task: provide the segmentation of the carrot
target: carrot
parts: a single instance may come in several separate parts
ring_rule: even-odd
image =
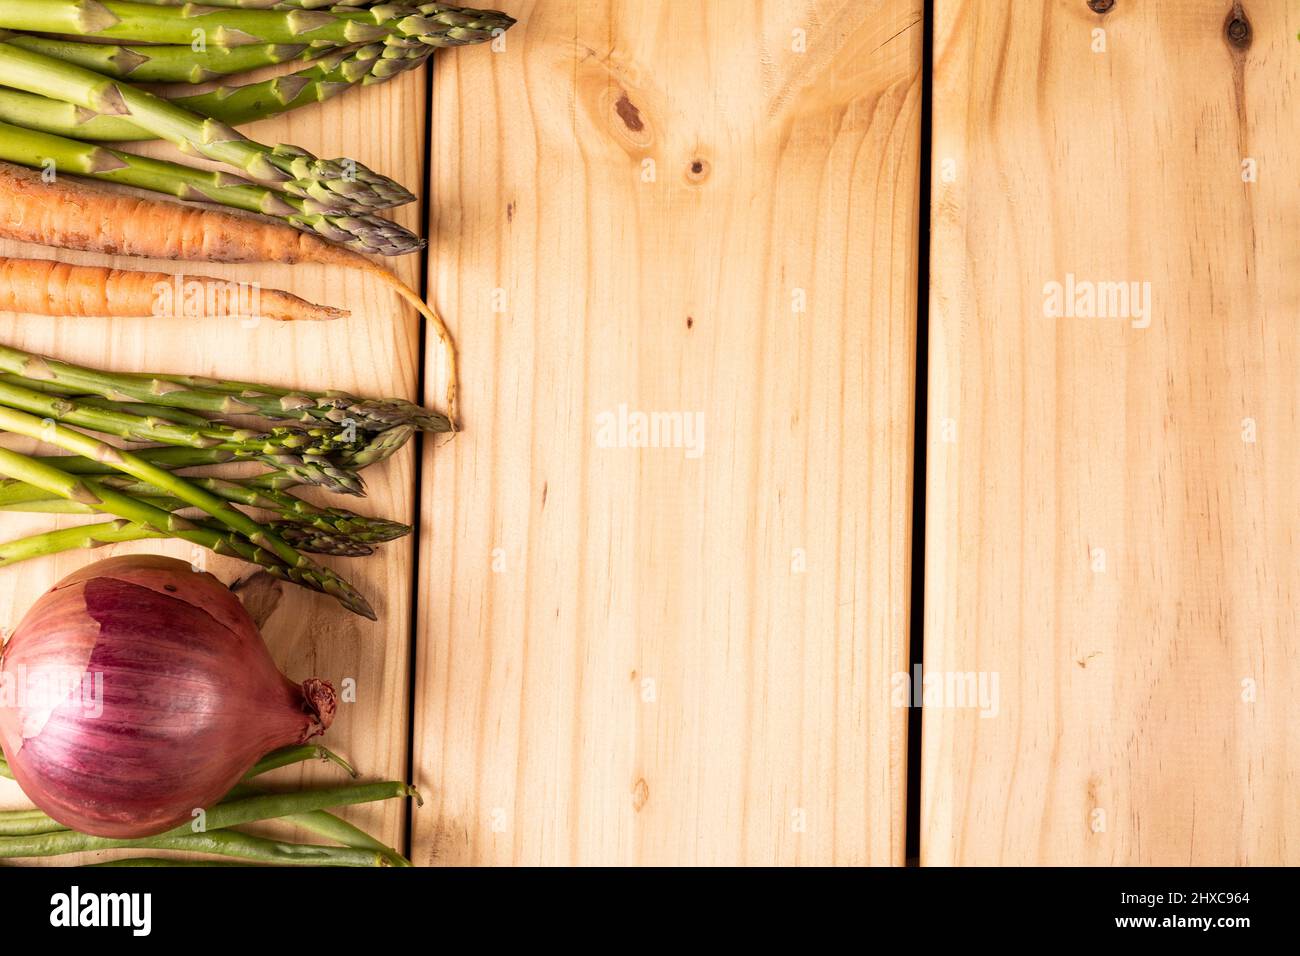
[[[68,264],[55,261],[0,257],[0,312],[85,317],[262,317],[281,321],[338,319],[347,312],[313,304],[283,291],[249,286],[204,276],[175,276],[158,272],[140,272]]]
[[[254,262],[311,263],[354,268],[379,279],[429,321],[442,346],[448,371],[447,403],[450,420],[456,421],[457,366],[455,342],[442,319],[400,279],[364,256],[283,223],[248,214],[137,196],[61,176],[49,183],[36,171],[0,162],[0,237],[105,254],[227,263]]]

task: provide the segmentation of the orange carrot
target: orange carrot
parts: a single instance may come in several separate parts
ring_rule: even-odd
[[[252,286],[204,276],[178,276],[157,272],[141,272],[65,264],[55,261],[0,257],[0,311],[19,313],[83,317],[222,317],[265,318],[281,321],[314,321],[336,319],[348,315],[344,311],[311,303],[283,291]]]
[[[0,237],[105,254],[227,263],[249,262],[312,263],[356,268],[381,280],[429,321],[443,347],[448,373],[447,401],[450,420],[456,421],[457,367],[455,343],[443,320],[409,287],[389,271],[360,254],[278,221],[257,216],[123,193],[62,176],[47,183],[38,172],[0,162]]]

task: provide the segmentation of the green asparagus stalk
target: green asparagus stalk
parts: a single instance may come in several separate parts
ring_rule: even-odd
[[[229,502],[274,513],[278,525],[300,527],[298,534],[314,531],[359,545],[371,546],[391,542],[410,533],[411,528],[399,522],[357,514],[346,509],[315,506],[284,491],[254,487],[235,480],[205,477],[188,477],[187,481]],[[0,510],[65,514],[94,513],[94,509],[79,510],[64,499],[50,499],[44,490],[19,482],[0,481]],[[180,510],[190,506],[154,485],[119,475],[106,475],[98,478],[100,483],[134,497],[148,500],[156,507],[171,511]]]
[[[161,44],[191,44],[196,32],[212,45],[235,46],[269,43],[341,45],[372,42],[392,35],[414,39],[431,46],[451,47],[484,42],[513,25],[514,19],[500,12],[460,8],[441,3],[376,3],[366,8],[340,6],[327,11],[307,12],[300,9],[276,10],[273,5],[244,3],[171,5],[100,0],[0,0],[0,27],[28,32],[51,33]]]
[[[30,390],[7,382],[0,382],[0,402],[32,415],[43,416],[48,423],[59,422],[135,441],[153,441],[199,448],[212,448],[232,452],[235,458],[255,459],[293,475],[303,483],[318,484],[335,491],[355,495],[363,494],[364,484],[352,468],[335,464],[328,456],[356,445],[332,427],[304,429],[277,427],[266,433],[235,429],[212,422],[206,428],[194,429],[115,411],[80,406],[75,400]],[[0,346],[0,355],[9,350]]]
[[[269,418],[345,428],[350,424],[359,431],[382,432],[404,424],[431,431],[450,431],[450,424],[445,416],[402,399],[363,399],[344,392],[292,390],[244,382],[230,382],[193,376],[109,372],[67,363],[0,344],[0,372],[57,387],[66,395],[91,394],[115,400],[126,400],[218,415],[258,415]],[[0,378],[0,390],[9,383]]]
[[[0,86],[0,120],[13,126],[81,141],[121,143],[158,139],[155,135],[124,116],[99,114],[67,102]],[[291,94],[289,85],[270,80],[256,84],[258,90],[240,94],[228,106],[220,99],[199,93],[193,98],[206,109],[210,109],[223,122],[241,123],[263,118],[317,102],[336,94],[333,90],[317,90],[311,84]],[[234,87],[222,90],[227,94],[248,88]],[[187,98],[179,97],[172,101],[183,104]],[[292,102],[284,102],[289,95],[293,96]]]
[[[174,105],[224,123],[238,125],[323,101],[353,87],[375,85],[425,63],[432,49],[415,41],[392,40],[324,52],[311,66],[292,74],[243,85],[224,85],[203,93],[167,97]],[[153,139],[155,135],[125,116],[90,113],[81,107],[43,96],[6,90],[0,98],[0,118],[16,125],[83,140],[106,141],[129,141]],[[9,40],[16,46],[44,53],[57,42],[31,37]],[[86,67],[109,76],[123,78],[123,70],[108,64],[91,65]],[[79,65],[93,57],[74,52],[73,57],[60,57]],[[113,49],[99,44],[82,44],[92,50]]]
[[[193,428],[205,428],[211,426],[211,421],[205,417],[180,409],[140,402],[120,402],[94,395],[80,395],[75,397],[76,404],[86,407],[118,412],[154,420],[160,424],[170,424],[183,425]],[[7,375],[0,375],[0,381],[25,387],[30,387],[29,380]]]
[[[207,0],[205,5],[219,7],[235,7],[249,9],[292,9],[316,9],[328,7],[369,7],[388,0]],[[158,6],[174,6],[180,0],[136,0],[136,2]]]
[[[205,83],[223,76],[235,75],[319,54],[320,50],[305,44],[268,44],[232,47],[213,46],[197,51],[191,45],[122,45],[86,42],[43,36],[17,34],[0,31],[0,40],[110,76],[142,83]]]
[[[168,537],[148,526],[113,521],[41,533],[0,543],[0,567],[74,550],[91,549],[107,544]],[[335,533],[292,521],[276,520],[266,526],[299,551],[336,557],[364,557],[375,553],[374,545],[366,543],[363,536]],[[0,511],[54,514],[98,514],[100,509],[77,502],[46,498],[25,503],[0,506]],[[188,506],[176,499],[145,497],[137,499],[142,503],[164,511],[175,512]]]
[[[205,490],[124,450],[57,423],[51,423],[12,408],[0,407],[0,429],[52,444],[79,455],[109,462],[128,475],[159,487],[193,507],[199,508],[245,539],[257,550],[268,552],[287,570],[280,575],[335,597],[345,607],[372,620],[377,619],[369,604],[353,587],[328,568],[315,564],[270,530]],[[122,505],[129,503],[148,509],[141,523],[182,536],[188,523],[162,510],[142,505],[136,500],[87,479],[80,479],[38,464],[21,455],[4,450],[0,452],[0,472],[89,505],[104,504],[103,510],[129,520],[140,520],[140,512]],[[207,529],[195,528],[200,534]]]
[[[273,521],[266,526],[299,551],[310,554],[319,554],[345,558],[355,558],[371,556],[375,551],[374,546],[362,543],[350,537],[319,530],[290,522]]]
[[[14,126],[55,135],[86,140],[124,142],[157,138],[120,116],[102,115],[67,102],[0,86],[0,120]]]
[[[95,479],[85,478],[81,483],[100,501],[91,508],[73,500],[73,505],[82,505],[72,513],[104,512],[135,517],[128,527],[104,530],[104,536],[124,540],[138,540],[157,537],[175,537],[223,555],[236,557],[260,567],[277,578],[344,600],[329,589],[318,568],[302,566],[292,567],[284,563],[274,554],[242,536],[208,522],[182,518],[172,513],[177,504],[170,502],[170,508],[159,507],[152,499],[136,498],[119,492]],[[6,543],[0,551],[8,557],[5,564],[52,555],[71,547],[79,547],[74,536],[54,532]],[[12,467],[20,467],[12,456],[0,453],[0,457]],[[353,545],[341,546],[343,556],[351,556]],[[51,483],[47,487],[57,495],[61,491]],[[356,613],[370,616],[353,607],[348,607]]]
[[[372,215],[337,215],[328,212],[330,205],[278,191],[223,172],[197,168],[107,148],[17,126],[0,120],[0,159],[40,169],[51,161],[57,170],[142,189],[173,195],[181,199],[210,202],[277,218],[298,229],[362,253],[400,256],[424,248],[424,241],[397,223]]]
[[[429,47],[391,47],[383,43],[372,43],[351,51],[340,51],[327,54],[305,69],[276,78],[240,86],[223,86],[209,92],[173,99],[175,103],[189,110],[234,126],[327,100],[349,89],[382,83],[401,73],[422,66],[429,54]]]
[[[183,390],[195,390],[207,393],[218,393],[251,404],[255,413],[268,417],[285,417],[304,422],[315,419],[324,419],[339,423],[350,421],[366,431],[387,431],[403,425],[412,425],[420,430],[438,432],[451,429],[446,416],[403,399],[391,398],[378,399],[361,398],[344,391],[291,389],[255,383],[216,379],[194,375],[139,373],[118,373],[129,378],[148,381],[153,391],[176,391],[167,386],[181,386]],[[204,401],[211,403],[216,399],[209,395]],[[70,386],[56,385],[61,390]]]
[[[0,381],[0,401],[32,414],[45,416],[49,419],[138,442],[155,441],[194,447],[219,447],[244,457],[268,455],[287,449],[319,455],[328,454],[341,445],[336,439],[337,429],[296,429],[277,427],[266,433],[232,427],[205,418],[199,427],[175,423],[157,418],[130,414],[119,409],[92,406],[75,399],[28,389],[14,382],[23,380],[15,377],[8,381]]]
[[[270,43],[347,45],[381,39],[390,31],[373,16],[343,17],[325,13],[305,13],[298,11],[218,10],[194,4],[180,6],[92,0],[0,0],[0,27],[18,31],[59,34],[161,44],[189,44],[198,36],[217,46],[237,46]]]
[[[151,463],[170,470],[222,465],[237,460],[235,453],[217,448],[162,447],[136,449],[135,454]],[[38,457],[36,460],[72,474],[93,476],[119,473],[110,465],[73,455]]]
[[[117,401],[90,394],[69,394],[67,390],[56,383],[27,379],[7,373],[0,373],[0,383],[13,385],[53,396],[73,398],[81,405],[143,417],[157,419],[160,423],[188,425],[192,427],[206,427],[211,424],[211,420],[200,415],[176,408],[142,402]]]
[[[0,42],[0,84],[68,102],[100,114],[129,115],[133,123],[189,152],[243,169],[254,179],[275,183],[287,192],[327,204],[334,212],[369,212],[407,203],[415,198],[407,189],[351,160],[321,160],[299,147],[284,145],[268,147],[249,139],[228,125],[190,112],[164,99],[117,80],[9,43]],[[6,4],[22,0],[0,0],[0,13]]]
[[[108,488],[99,488],[90,477],[81,479],[18,453],[0,447],[0,474],[40,487],[51,493],[71,500],[94,504],[98,510],[113,514],[156,531],[162,536],[179,538],[222,555],[238,557],[257,565],[279,579],[292,581],[315,590],[323,590],[309,578],[299,579],[271,553],[232,534],[219,533],[178,517]],[[29,553],[26,557],[36,557],[40,554]]]
[[[0,568],[7,567],[24,561],[48,556],[73,550],[92,549],[107,545],[140,540],[164,538],[171,536],[145,525],[121,519],[115,519],[111,521],[57,530],[0,543]]]
[[[355,451],[342,453],[339,464],[358,471],[386,460],[406,445],[417,430],[408,424],[367,436],[367,442]],[[237,459],[233,452],[217,448],[202,449],[183,447],[137,449],[136,454],[153,464],[171,470],[225,464]],[[116,474],[116,468],[76,456],[62,455],[36,459],[41,462],[77,475]],[[297,477],[283,471],[272,471],[242,481],[250,487],[273,490],[288,490],[303,483]]]
[[[238,481],[216,478],[190,477],[189,482],[227,501],[274,513],[277,517],[277,524],[313,530],[362,545],[376,545],[390,542],[410,533],[411,527],[388,519],[364,516],[346,509],[316,506],[283,491],[250,487]],[[167,494],[165,490],[149,483],[135,482],[123,477],[107,476],[100,481],[135,497],[162,498]]]

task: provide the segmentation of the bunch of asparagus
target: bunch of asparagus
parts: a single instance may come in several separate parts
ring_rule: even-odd
[[[322,159],[294,145],[264,145],[236,131],[238,125],[328,99],[350,89],[380,83],[423,64],[435,48],[488,42],[515,23],[505,14],[409,0],[376,3],[369,0],[213,0],[202,5],[146,0],[0,0],[0,159],[37,168],[50,162],[69,172],[266,214],[365,252],[394,255],[420,249],[422,242],[407,230],[374,215],[415,199],[402,185],[350,159]],[[242,175],[204,170],[91,145],[91,141],[123,141],[165,139],[184,152],[236,168]],[[239,84],[238,75],[300,59],[309,64],[287,75]],[[134,83],[180,84],[160,94],[145,90]],[[216,87],[196,92],[194,86],[216,80]]]
[[[312,759],[334,762],[354,778],[357,774],[346,762],[322,746],[300,745],[273,752],[257,764],[224,800],[205,814],[205,830],[196,833],[189,825],[154,837],[138,839],[111,839],[87,835],[68,829],[39,810],[0,811],[0,859],[20,859],[124,848],[149,851],[172,851],[228,857],[235,865],[412,866],[401,854],[326,809],[390,799],[420,796],[413,788],[395,781],[272,794],[249,781],[273,770]],[[303,844],[255,836],[235,828],[265,821],[287,822],[338,845]],[[94,866],[191,866],[196,864],[185,859],[144,856],[116,860]],[[0,752],[0,776],[12,778],[8,766]]]
[[[0,511],[110,515],[111,521],[61,529],[0,544],[0,567],[66,550],[148,538],[177,538],[222,555],[238,557],[281,579],[333,596],[350,610],[373,620],[376,615],[365,598],[337,574],[306,555],[359,556],[410,532],[406,525],[336,507],[316,507],[291,493],[298,486],[317,486],[354,497],[365,494],[360,471],[393,455],[418,431],[451,431],[447,417],[401,399],[370,399],[336,391],[305,391],[187,376],[104,372],[0,346],[0,429],[58,448],[64,454],[37,457],[0,447]],[[267,469],[251,477],[183,477],[183,469],[255,461]],[[270,514],[257,520],[238,506]],[[126,448],[108,443],[108,437],[124,440]]]

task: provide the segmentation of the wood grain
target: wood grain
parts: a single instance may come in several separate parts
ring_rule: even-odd
[[[580,2],[507,3],[521,21],[495,56],[444,58],[434,68],[430,290],[460,335],[465,432],[424,460],[415,731],[415,781],[432,800],[413,817],[413,858],[420,864],[902,863],[905,712],[889,706],[890,675],[906,668],[913,421],[921,26],[921,2]],[[618,447],[618,409],[702,416],[704,447]]]
[[[333,323],[308,325],[265,322],[251,329],[234,320],[83,320],[0,316],[0,341],[75,361],[121,370],[161,370],[219,375],[291,386],[352,389],[364,394],[418,397],[419,330],[416,316],[376,281],[342,270],[311,266],[174,264],[122,258],[112,259],[0,241],[0,254],[53,258],[82,263],[188,272],[251,281],[352,310],[352,317]],[[299,679],[313,675],[335,682],[355,680],[356,702],[343,705],[325,743],[347,756],[367,779],[405,779],[408,764],[412,543],[409,539],[386,546],[371,559],[330,562],[369,596],[381,618],[374,625],[340,610],[330,599],[289,588],[263,630],[280,669]],[[418,190],[423,179],[427,78],[421,71],[295,114],[249,126],[248,133],[265,142],[295,143],[325,156],[349,156]],[[11,629],[39,595],[62,576],[92,560],[127,551],[163,552],[190,559],[189,545],[153,542],[118,546],[42,560],[0,570],[0,621]],[[358,510],[414,522],[414,452],[409,450],[368,473],[369,498],[354,503]],[[384,804],[350,809],[341,814],[392,845],[404,845],[406,808],[394,800]],[[300,780],[340,782],[335,768],[315,767],[282,770],[267,779],[290,785]],[[49,517],[5,515],[5,538],[36,532],[54,523]],[[243,563],[208,557],[208,569],[229,583],[248,571]],[[389,264],[408,282],[419,283],[420,258],[414,255]],[[0,806],[22,805],[22,795],[12,783],[0,780]],[[418,204],[397,210],[394,218],[419,230],[421,215]],[[157,155],[173,155],[166,146],[154,146]]]
[[[1293,132],[1300,9],[1282,0],[1246,2],[1252,40],[1243,48],[1226,39],[1231,2],[1122,1],[1101,18],[1081,0],[1048,0],[1035,15],[992,0],[937,0],[936,11],[931,347],[928,440],[925,665],[931,677],[954,673],[998,673],[1001,705],[991,720],[972,707],[924,709],[921,849],[923,864],[1294,864],[1300,861],[1300,821],[1294,812],[1300,749],[1300,656],[1295,643],[1300,560],[1295,521],[1297,397],[1297,185],[1300,145]],[[1137,317],[1048,317],[1044,287],[1069,277],[1088,282],[1150,282],[1150,324]]]

